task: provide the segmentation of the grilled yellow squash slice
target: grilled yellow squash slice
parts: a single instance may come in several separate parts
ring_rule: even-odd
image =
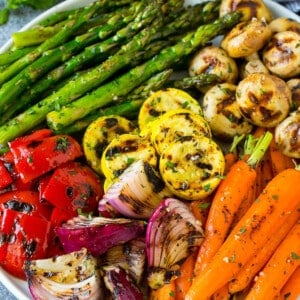
[[[199,134],[207,137],[211,137],[211,131],[209,126],[206,120],[202,116],[191,111],[186,109],[178,109],[176,110],[172,110],[160,116],[153,124],[151,132],[151,141],[157,150],[158,154],[162,153],[164,148],[174,141],[184,139],[186,136],[197,135]]]
[[[210,138],[199,135],[190,135],[181,140],[173,141],[161,154],[159,161],[159,169],[162,177],[170,191],[182,199],[189,200],[199,200],[203,199],[213,192],[220,182],[224,172],[225,162],[223,153],[219,146]]]
[[[111,141],[112,139],[121,134],[128,133],[134,131],[135,127],[133,123],[125,118],[117,115],[106,116],[100,117],[89,125],[86,130],[83,137],[83,148],[85,156],[90,166],[99,174],[103,174],[101,166],[101,157],[103,152],[106,147]]]
[[[192,111],[198,114],[202,115],[202,110],[200,105],[197,100],[190,96],[189,94],[182,90],[173,88],[169,88],[167,89],[158,91],[149,96],[144,102],[140,109],[138,117],[138,124],[141,131],[147,131],[147,127],[149,123],[157,119],[161,115],[171,110],[178,109],[187,109]]]
[[[158,162],[157,154],[155,149],[148,138],[143,138],[137,134],[131,133],[126,133],[128,134],[123,134],[116,137],[111,141],[105,149],[102,155],[101,160],[101,168],[105,177],[108,179],[113,181],[117,177],[122,174],[125,169],[136,160],[143,160],[147,162],[155,168],[157,168]]]

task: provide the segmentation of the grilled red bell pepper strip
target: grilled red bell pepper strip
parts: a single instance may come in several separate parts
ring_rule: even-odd
[[[43,199],[60,209],[70,212],[78,212],[78,210],[84,213],[98,213],[98,203],[103,195],[103,188],[100,179],[90,167],[81,163],[72,161],[60,166],[55,169],[53,173],[41,194],[42,199]]]
[[[83,152],[79,143],[73,138],[67,135],[57,135],[49,136],[49,130],[43,129],[33,133],[32,135],[18,138],[10,142],[9,145],[10,150],[13,155],[15,168],[23,182],[29,182],[50,171],[66,162],[71,161],[83,155]]]
[[[1,226],[0,227],[0,265],[11,274],[17,277],[25,279],[24,266],[26,260],[38,259],[46,257],[50,227],[50,222],[42,218],[9,209],[5,209],[3,213]]]
[[[10,173],[8,169],[6,167],[4,162],[0,160],[0,190],[5,188],[12,184],[13,180],[13,178]]]

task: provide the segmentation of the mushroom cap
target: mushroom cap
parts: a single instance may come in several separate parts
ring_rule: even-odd
[[[221,47],[226,50],[230,57],[237,58],[245,57],[257,52],[263,48],[271,37],[272,32],[267,23],[261,20],[256,19],[252,19],[251,21],[240,22],[227,33],[223,38],[221,42]]]

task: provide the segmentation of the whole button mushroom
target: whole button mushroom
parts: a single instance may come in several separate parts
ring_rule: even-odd
[[[252,19],[253,18],[259,19],[263,19],[267,22],[270,22],[272,19],[272,13],[264,3],[262,0],[223,0],[221,1],[220,10],[220,16],[224,16],[224,15],[233,11],[238,10],[242,11],[243,14],[242,21],[247,21]]]
[[[287,81],[287,84],[290,89],[292,93],[292,109],[294,110],[299,108],[300,106],[300,78],[292,78]]]
[[[275,141],[278,148],[287,156],[294,158],[300,158],[300,111],[298,110],[293,112],[286,118],[280,123],[276,126],[275,131]]]
[[[268,25],[264,20],[252,19],[252,20],[239,23],[228,32],[224,37],[221,42],[221,48],[226,50],[230,57],[236,58],[240,58],[248,56],[262,49],[266,44],[271,37],[272,32]]]
[[[272,73],[282,78],[286,79],[300,75],[300,34],[295,31],[283,31],[274,34],[271,39],[268,43],[264,48],[262,56],[263,61],[265,65],[270,71]]]
[[[189,68],[189,75],[193,76],[205,73],[208,74],[213,74],[218,76],[220,82],[224,82],[235,83],[238,77],[238,70],[237,65],[234,59],[229,56],[226,51],[221,48],[217,46],[208,46],[201,49],[196,53],[191,61]],[[200,88],[201,91],[206,91],[210,87]]]
[[[289,113],[292,101],[291,91],[285,81],[276,76],[268,74],[255,73],[249,75],[238,83],[236,91],[236,97],[239,108],[243,116],[251,123],[258,126],[269,128],[274,127],[287,117]]]
[[[230,141],[237,135],[247,134],[251,132],[253,125],[248,122],[242,115],[239,109],[236,99],[236,85],[229,83],[222,83],[214,86],[206,92],[203,98],[203,113],[204,117],[207,121],[214,135],[222,140]]]

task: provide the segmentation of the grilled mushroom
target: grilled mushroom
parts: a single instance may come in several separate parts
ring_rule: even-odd
[[[236,91],[236,98],[241,112],[247,120],[255,125],[269,128],[274,127],[284,119],[286,118],[289,113],[291,105],[291,91],[285,81],[274,75],[255,73],[256,74],[251,74],[239,82]]]
[[[221,1],[220,12],[220,16],[222,16],[230,12],[237,10],[239,10],[243,12],[243,17],[242,21],[245,21],[249,20],[253,18],[262,19],[267,20],[265,21],[270,22],[272,18],[272,13],[264,3],[262,0],[223,0]]]
[[[294,77],[300,75],[300,48],[299,44],[300,38],[300,34],[294,31],[282,31],[274,34],[264,49],[262,55],[263,61],[266,66],[270,71],[272,73],[282,78],[286,79]]]
[[[251,19],[253,20],[238,23],[236,26],[225,35],[221,42],[221,47],[226,50],[230,57],[236,58],[245,57],[250,55],[258,51],[264,47],[269,39],[271,38],[272,32],[267,23],[263,20],[255,19]]]
[[[198,75],[204,73],[217,75],[219,78],[219,82],[224,82],[235,83],[237,79],[238,75],[238,69],[235,60],[230,57],[225,50],[219,47],[215,46],[207,46],[198,51],[193,58],[190,64],[189,69],[189,75],[192,76]],[[207,86],[199,89],[204,92],[204,91],[208,90],[211,86]]]
[[[279,124],[275,127],[275,141],[279,149],[287,156],[294,158],[300,158],[300,109],[291,114]]]

